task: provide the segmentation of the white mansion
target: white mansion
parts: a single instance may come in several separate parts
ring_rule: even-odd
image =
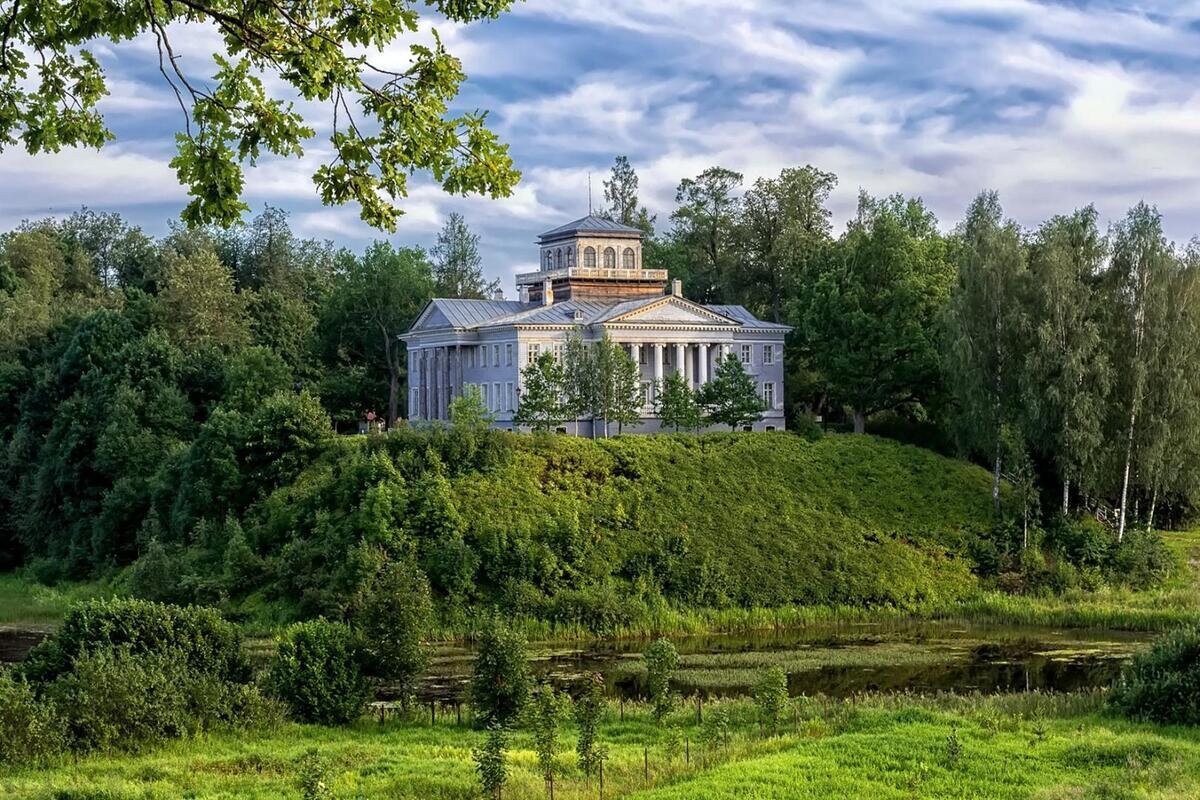
[[[783,345],[788,326],[758,320],[740,305],[700,305],[684,298],[677,279],[667,292],[667,271],[642,268],[642,230],[590,215],[541,234],[539,271],[517,275],[518,300],[432,299],[401,339],[407,343],[409,364],[409,418],[416,420],[446,420],[450,401],[472,385],[477,387],[500,427],[510,428],[521,390],[521,368],[547,350],[560,355],[569,332],[578,329],[586,342],[600,339],[606,331],[640,366],[645,404],[642,424],[633,428],[641,433],[660,429],[653,411],[654,391],[670,372],[682,372],[694,389],[707,382],[720,354],[739,358],[758,383],[766,410],[753,427],[759,430],[783,429]]]

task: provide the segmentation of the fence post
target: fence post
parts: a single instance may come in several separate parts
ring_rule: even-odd
[[[647,783],[649,779],[648,756],[648,746],[644,744],[644,750],[643,754],[644,758],[644,779]]]
[[[603,800],[604,794],[604,760],[602,756],[599,761],[599,796],[600,800]]]
[[[690,737],[685,737],[685,767],[690,767]]]
[[[430,714],[431,726],[436,726],[436,701],[431,699],[430,704]]]

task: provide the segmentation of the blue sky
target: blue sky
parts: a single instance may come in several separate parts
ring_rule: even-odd
[[[769,2],[765,0],[529,0],[496,21],[462,26],[438,22],[437,31],[471,76],[459,99],[466,108],[489,109],[491,124],[508,143],[524,178],[511,199],[451,198],[429,183],[415,181],[397,232],[387,236],[361,224],[356,207],[323,208],[314,194],[310,173],[327,157],[328,109],[304,108],[319,132],[302,159],[268,159],[247,172],[246,198],[256,210],[269,203],[290,211],[295,231],[359,249],[374,237],[428,246],[448,212],[459,210],[482,237],[486,271],[510,289],[513,272],[536,268],[535,235],[586,212],[589,171],[597,200],[614,155],[628,154],[641,178],[642,200],[666,227],[678,181],[716,164],[744,172],[747,181],[809,162],[840,176],[832,204],[839,231],[860,192],[920,195],[949,229],[980,188],[999,189],[1007,213],[1026,226],[1092,201],[1108,221],[1142,198],[1160,206],[1169,235],[1183,243],[1200,230],[1200,3],[1039,3],[1026,0]],[[181,113],[159,75],[152,41],[144,39],[95,49],[112,76],[104,111],[118,139],[100,151],[71,151],[33,158],[14,148],[0,154],[0,228],[81,206],[120,212],[155,235],[163,232],[187,200],[168,165]],[[218,40],[210,30],[192,27],[173,34],[189,71],[203,76]],[[403,61],[408,42],[399,42],[381,57]]]

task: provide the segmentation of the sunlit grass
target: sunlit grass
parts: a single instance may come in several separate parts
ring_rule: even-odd
[[[16,573],[0,574],[0,626],[33,627],[45,627],[58,623],[70,605],[79,600],[111,594],[113,590],[108,584],[98,581],[61,584],[51,587],[27,579]]]

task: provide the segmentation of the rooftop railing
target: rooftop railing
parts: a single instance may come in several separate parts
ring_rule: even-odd
[[[551,270],[543,270],[518,274],[516,280],[517,285],[538,284],[547,279],[579,278],[594,279],[652,281],[667,281],[667,270],[657,269],[627,269],[582,267],[576,266]]]

